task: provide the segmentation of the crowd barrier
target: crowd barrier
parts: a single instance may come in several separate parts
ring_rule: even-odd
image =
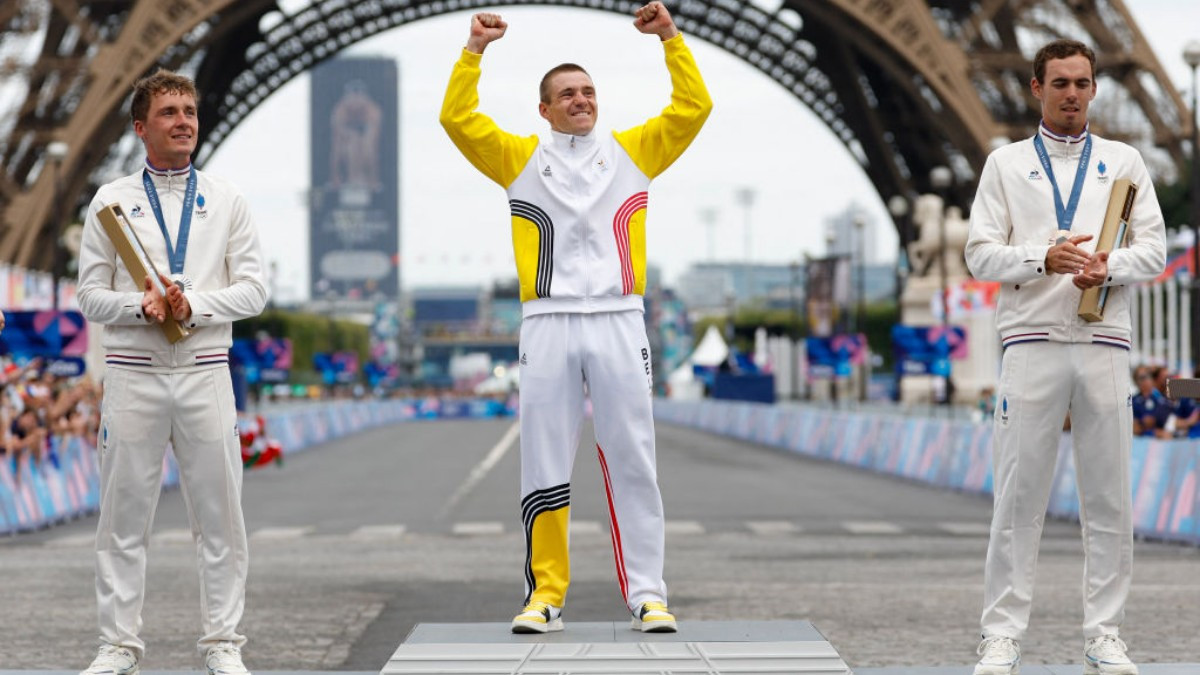
[[[28,452],[15,457],[0,455],[0,535],[40,529],[93,512],[99,507],[99,474],[96,450],[91,444],[74,437],[51,437],[49,450],[36,462]],[[449,399],[427,398],[418,400],[376,400],[356,402],[326,403],[281,407],[262,413],[268,436],[280,440],[286,456],[318,444],[384,424],[431,419],[491,418],[513,415],[513,404],[489,399]],[[163,487],[178,486],[179,474],[173,456],[168,452],[164,460]]]
[[[837,462],[955,490],[981,494],[992,493],[992,425],[966,421],[832,410],[826,408],[772,405],[731,401],[675,401],[660,399],[655,401],[655,417],[661,421],[785,449],[799,454]],[[1196,485],[1200,474],[1200,441],[1135,438],[1132,450],[1132,476],[1135,532],[1140,536],[1200,545],[1200,497]],[[1060,444],[1049,511],[1052,516],[1079,519],[1071,438],[1065,433]]]

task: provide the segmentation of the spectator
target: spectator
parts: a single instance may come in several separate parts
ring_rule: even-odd
[[[1135,371],[1135,381],[1138,391],[1132,398],[1134,436],[1170,438],[1171,434],[1167,429],[1167,423],[1172,413],[1172,404],[1155,386],[1154,371],[1150,368],[1141,365]]]

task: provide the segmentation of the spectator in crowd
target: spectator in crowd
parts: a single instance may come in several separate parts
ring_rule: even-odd
[[[15,465],[19,459],[27,454],[34,463],[39,462],[48,457],[67,439],[79,437],[94,448],[98,426],[99,391],[87,377],[64,380],[48,372],[39,358],[21,367],[10,361],[0,361],[0,426],[3,430],[3,436],[0,440],[0,456],[5,456]]]
[[[1133,421],[1133,431],[1136,436],[1170,438],[1171,434],[1167,429],[1167,424],[1172,413],[1172,404],[1155,386],[1154,370],[1146,366],[1139,366],[1134,373],[1135,384],[1139,392],[1132,397]]]

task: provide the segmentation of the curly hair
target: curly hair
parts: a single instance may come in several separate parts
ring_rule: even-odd
[[[187,77],[165,69],[159,69],[153,74],[140,79],[133,85],[133,96],[130,109],[131,120],[145,122],[149,111],[151,99],[155,95],[163,93],[177,93],[189,95],[196,100],[198,96],[194,81]]]

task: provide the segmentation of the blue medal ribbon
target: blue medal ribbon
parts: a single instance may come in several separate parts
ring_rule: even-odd
[[[143,169],[143,180],[144,188],[152,210],[165,240],[170,269],[173,275],[179,275],[183,273],[191,222],[197,189],[197,178],[194,166],[190,168],[186,184],[182,212],[180,219],[178,235],[178,247],[173,247],[169,232],[167,228],[159,198],[148,170]]]
[[[1034,138],[1034,145],[1041,163],[1052,186],[1059,231],[1070,231],[1073,220],[1076,212],[1090,160],[1092,145],[1092,138],[1089,132],[1079,159],[1072,189],[1068,202],[1064,208],[1062,197],[1052,167],[1047,150],[1039,132]]]

